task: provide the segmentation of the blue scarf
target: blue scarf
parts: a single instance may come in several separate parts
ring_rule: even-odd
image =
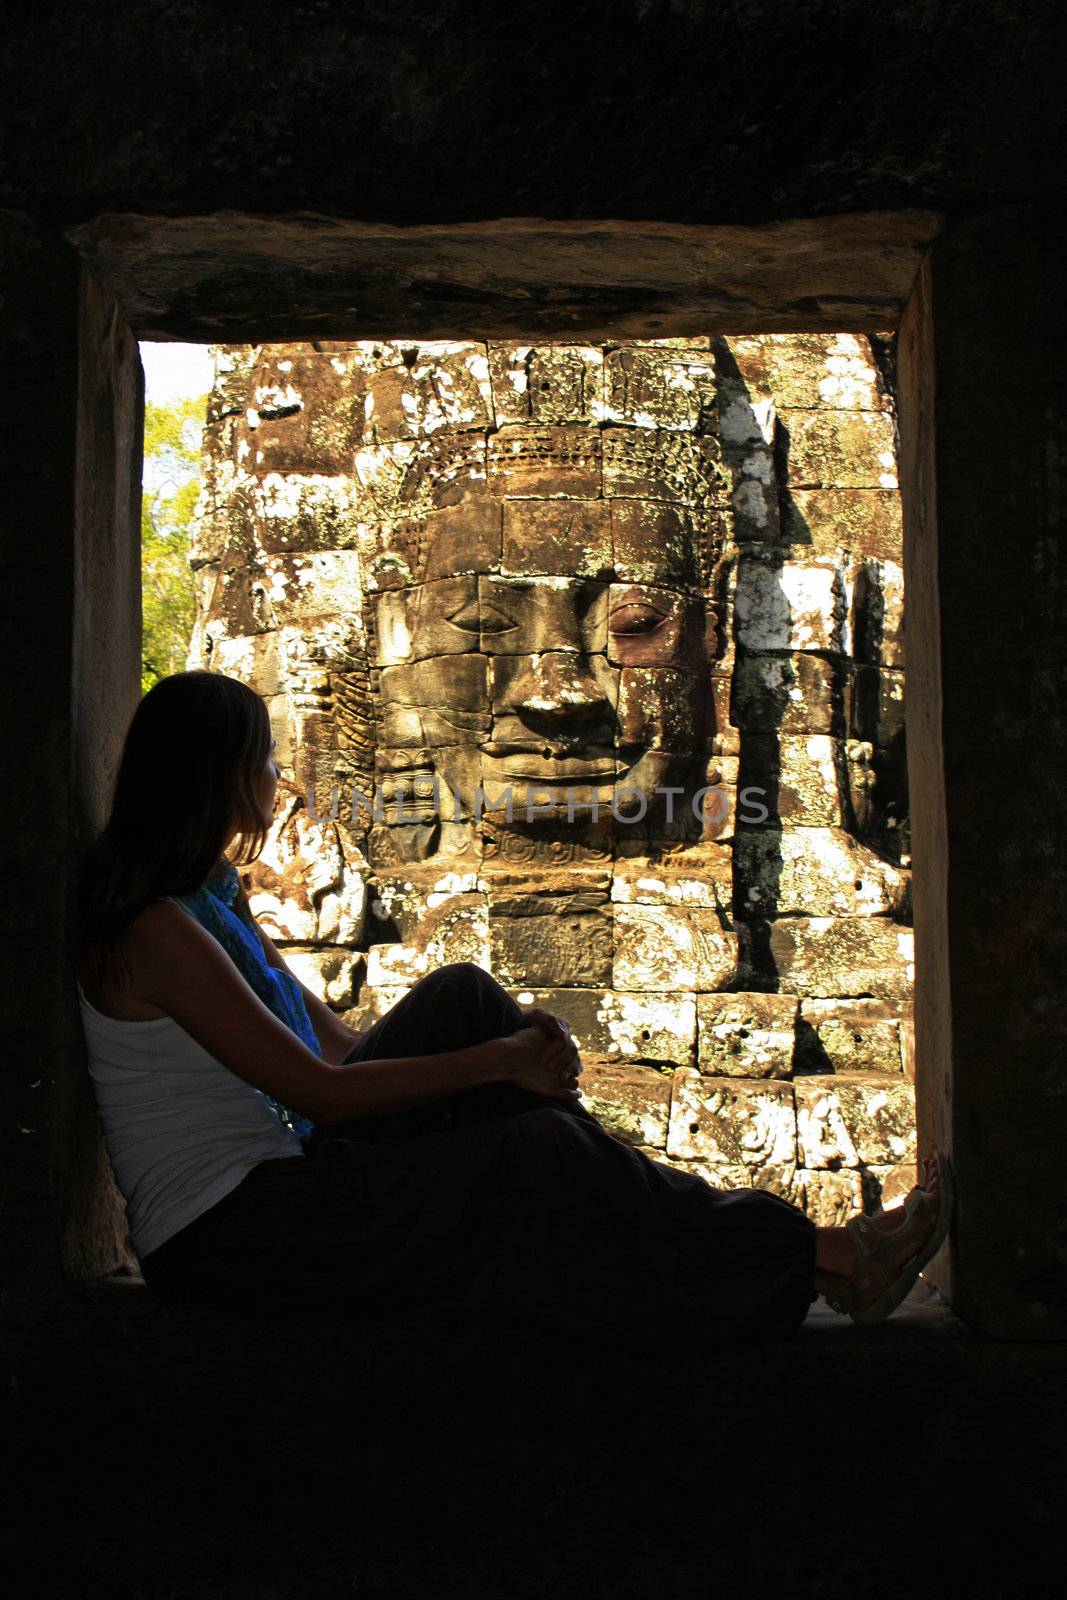
[[[202,888],[193,894],[176,897],[226,951],[253,991],[276,1017],[290,1028],[303,1043],[317,1055],[321,1054],[320,1042],[308,1015],[300,985],[292,975],[269,966],[257,933],[234,910],[239,890],[237,870],[231,863],[224,862],[214,870]],[[281,1122],[303,1138],[314,1132],[315,1123],[265,1094],[268,1102]]]

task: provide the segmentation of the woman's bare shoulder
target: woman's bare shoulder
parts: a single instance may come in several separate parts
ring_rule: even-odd
[[[175,902],[157,899],[132,917],[123,942],[123,950],[129,977],[123,984],[107,976],[96,976],[91,947],[83,946],[79,953],[77,965],[79,983],[86,998],[93,1008],[116,1020],[135,1021],[163,1019],[168,1013],[138,993],[146,962],[167,952],[176,953],[203,933],[194,918]]]

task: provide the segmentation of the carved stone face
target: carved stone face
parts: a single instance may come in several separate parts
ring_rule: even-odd
[[[548,563],[532,549],[527,558],[531,571],[467,571],[384,593],[376,598],[378,661],[381,667],[379,745],[392,772],[426,771],[427,759],[447,791],[443,806],[469,816],[480,788],[490,816],[511,805],[516,821],[591,817],[594,803],[603,816],[614,798],[617,813],[663,810],[663,788],[681,786],[705,744],[705,636],[708,612],[700,593],[662,583],[612,581],[613,567],[603,562],[597,577],[536,571]],[[556,509],[557,527],[574,519],[574,502]],[[552,536],[547,515],[543,535]]]
[[[706,340],[702,348],[440,344],[325,347],[262,358],[231,394],[220,385],[215,497],[234,513],[206,518],[201,560],[219,568],[201,605],[202,631],[225,663],[239,589],[242,636],[272,640],[280,724],[291,725],[296,782],[326,802],[335,781],[376,798],[369,853],[383,864],[478,848],[474,815],[513,826],[572,824],[605,816],[667,817],[701,786],[712,727],[708,702],[715,637],[707,590],[723,546],[730,494],[719,440],[714,363]],[[239,550],[229,530],[235,516],[245,543]]]

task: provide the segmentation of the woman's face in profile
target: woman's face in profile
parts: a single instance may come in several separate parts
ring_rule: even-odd
[[[261,809],[261,819],[263,826],[269,827],[273,820],[275,799],[279,775],[279,771],[274,760],[275,742],[272,738],[266,761],[265,761],[257,788],[257,796]]]

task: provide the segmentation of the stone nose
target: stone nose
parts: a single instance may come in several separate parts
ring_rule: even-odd
[[[560,651],[530,658],[509,685],[508,708],[520,716],[522,721],[537,732],[600,743],[614,741],[615,715],[609,668],[603,658],[575,652]]]

